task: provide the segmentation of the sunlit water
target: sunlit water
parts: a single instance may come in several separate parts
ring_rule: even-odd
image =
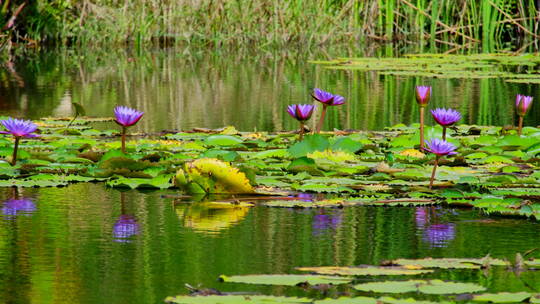
[[[514,103],[516,93],[535,96],[535,100],[540,99],[538,85],[508,83],[501,79],[441,79],[383,75],[372,72],[330,70],[308,61],[331,59],[338,57],[383,56],[383,50],[368,51],[359,49],[347,50],[332,49],[329,53],[309,53],[293,52],[261,53],[238,50],[194,50],[169,49],[165,50],[146,50],[138,54],[124,50],[106,51],[44,51],[13,58],[12,62],[5,63],[0,84],[0,114],[36,119],[45,116],[68,116],[73,114],[71,102],[82,103],[90,116],[111,116],[113,107],[118,104],[128,105],[147,112],[137,127],[140,131],[156,131],[199,127],[216,128],[231,125],[242,131],[260,130],[275,131],[297,128],[297,124],[285,111],[287,104],[313,102],[310,94],[313,88],[318,87],[345,96],[347,103],[343,106],[331,108],[327,116],[325,128],[374,130],[400,123],[410,124],[418,121],[418,110],[414,95],[414,85],[433,85],[433,97],[430,107],[454,107],[463,113],[462,123],[505,126],[515,124]],[[540,108],[533,104],[530,114],[525,118],[525,125],[536,125],[540,116]],[[428,123],[434,123],[429,117]]]
[[[304,292],[296,288],[278,288],[221,283],[216,280],[220,274],[290,273],[299,266],[375,264],[387,259],[433,257],[481,257],[489,254],[493,257],[513,259],[516,252],[524,252],[537,247],[540,242],[539,224],[533,221],[482,216],[477,211],[423,207],[358,207],[324,210],[298,210],[260,207],[223,209],[200,203],[184,202],[163,196],[165,192],[116,191],[99,184],[77,184],[65,188],[5,189],[2,193],[0,228],[0,303],[160,303],[166,296],[188,293],[184,285],[213,287],[223,291],[258,291],[271,294],[288,294],[321,297],[321,292]],[[540,276],[535,272],[524,272],[518,279],[514,273],[500,269],[484,274],[480,271],[463,271],[451,274],[440,272],[431,277],[477,282],[493,290],[519,291],[530,290],[526,285],[540,287]],[[341,291],[335,290],[330,293],[336,295]]]

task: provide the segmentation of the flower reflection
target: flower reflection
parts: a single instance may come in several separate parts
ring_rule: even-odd
[[[427,243],[432,247],[446,247],[450,241],[452,241],[455,237],[456,226],[452,223],[441,223],[441,218],[444,217],[443,210],[431,207],[420,207],[416,208],[415,217],[416,225],[422,236],[422,240]]]
[[[115,223],[113,227],[113,236],[115,242],[131,242],[131,237],[132,237],[140,233],[140,227],[136,220],[133,216],[122,214],[119,218]]]
[[[248,213],[252,205],[244,203],[234,204],[219,202],[199,202],[201,203],[185,204],[175,206],[176,212],[182,221],[183,226],[191,228],[195,231],[210,234],[216,234],[243,220]]]
[[[446,247],[450,241],[455,238],[455,224],[451,223],[445,224],[434,224],[427,227],[426,228],[423,233],[423,240],[428,243],[433,247]]]
[[[29,215],[37,209],[34,203],[29,199],[21,198],[23,199],[10,199],[5,202],[2,208],[2,214],[8,217],[12,218],[18,215]]]
[[[313,234],[315,235],[319,235],[324,233],[328,231],[332,231],[337,229],[341,223],[343,216],[341,212],[338,212],[330,214],[322,214],[324,213],[316,214],[313,218],[312,224]]]

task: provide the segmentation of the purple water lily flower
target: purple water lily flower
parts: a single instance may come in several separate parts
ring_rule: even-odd
[[[315,88],[312,94],[313,98],[327,106],[335,106],[344,104],[345,100],[343,96],[335,94],[330,93],[322,90],[318,88]]]
[[[113,236],[116,242],[129,242],[131,237],[139,234],[140,230],[139,225],[134,217],[129,215],[121,215],[115,223],[113,227]]]
[[[461,114],[457,111],[452,109],[436,108],[438,109],[431,110],[431,112],[436,122],[442,126],[446,127],[452,125],[461,119]]]
[[[115,122],[122,126],[122,130],[121,137],[122,135],[121,148],[123,153],[125,153],[125,147],[126,131],[127,127],[131,126],[137,123],[142,117],[144,113],[128,107],[122,106],[116,106],[114,111],[116,118]]]
[[[534,98],[530,96],[526,96],[518,94],[516,98],[516,106],[517,112],[519,116],[524,116],[527,112],[531,105]]]
[[[23,214],[27,215],[33,212],[37,209],[35,205],[31,200],[22,198],[24,199],[11,199],[7,200],[2,208],[2,213],[6,216],[13,217],[18,215]]]
[[[416,98],[417,102],[420,106],[420,149],[422,150],[424,147],[424,116],[425,108],[427,105],[430,99],[431,93],[431,87],[429,86],[416,86]]]
[[[330,93],[317,88],[315,88],[312,94],[312,97],[323,104],[323,107],[319,121],[316,128],[316,133],[320,133],[324,120],[328,105],[329,106],[334,106],[341,105],[345,103],[345,98],[339,95]]]
[[[517,113],[519,117],[518,128],[518,134],[521,135],[522,131],[523,122],[523,118],[526,114],[532,103],[533,99],[534,98],[530,96],[526,96],[518,94],[516,97],[516,107]]]
[[[5,134],[10,134],[16,137],[27,137],[29,138],[34,137],[38,137],[39,135],[33,133],[37,130],[37,126],[33,122],[29,120],[25,120],[9,118],[6,120],[1,120],[0,123],[5,127],[7,131],[0,131],[0,133]]]
[[[434,138],[430,141],[432,142],[426,140],[425,142],[427,146],[424,150],[437,155],[438,156],[453,155],[458,153],[454,151],[457,149],[456,148],[453,144],[444,140],[436,139],[438,138]]]
[[[425,242],[429,243],[433,247],[446,247],[449,241],[453,240],[455,237],[455,224],[451,223],[445,224],[434,224],[429,226],[424,230],[422,238]]]
[[[119,106],[115,107],[114,112],[116,118],[115,122],[120,125],[124,127],[128,127],[133,125],[137,123],[142,117],[144,113],[144,112],[139,111],[125,106]]]
[[[431,142],[427,141],[425,142],[428,147],[423,150],[436,154],[436,158],[434,164],[429,186],[430,190],[432,188],[438,163],[440,157],[448,155],[453,155],[458,153],[454,151],[457,149],[453,144],[446,141],[447,140],[441,140],[436,138],[432,138]]]
[[[416,98],[417,102],[421,107],[425,107],[429,102],[431,95],[431,86],[416,86]]]
[[[315,107],[314,105],[306,104],[294,104],[288,106],[287,111],[292,117],[302,122],[307,120],[310,119],[313,113]]]
[[[0,131],[0,133],[5,134],[10,134],[14,136],[15,140],[12,158],[11,165],[15,166],[17,159],[17,153],[20,139],[25,138],[38,137],[39,135],[33,133],[37,130],[37,126],[33,122],[29,120],[28,121],[16,119],[9,118],[6,120],[1,120],[0,123],[5,127],[7,131]]]

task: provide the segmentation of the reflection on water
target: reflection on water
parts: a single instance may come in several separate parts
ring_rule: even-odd
[[[126,207],[126,195],[123,191],[120,195],[121,214],[118,219],[113,226],[113,236],[115,242],[124,243],[132,242],[132,237],[138,235],[140,232],[140,226],[135,217],[131,215],[127,214]]]
[[[335,231],[341,223],[343,215],[341,209],[336,211],[320,211],[322,212],[313,216],[312,225],[314,235],[320,235],[329,232]]]
[[[176,212],[181,220],[184,227],[192,228],[194,231],[211,234],[217,233],[241,221],[248,213],[251,208],[249,205],[239,205],[216,202],[200,202],[198,203],[185,203],[176,205],[175,208]]]
[[[347,207],[342,209],[320,210],[233,206],[226,207],[216,203],[176,203],[169,197],[170,191],[141,192],[137,191],[120,192],[100,184],[77,184],[62,188],[21,188],[15,198],[11,189],[3,189],[0,195],[4,207],[12,199],[31,198],[35,207],[30,216],[16,216],[15,220],[4,216],[0,217],[0,300],[9,303],[160,303],[166,296],[187,293],[184,284],[237,292],[247,288],[216,282],[220,274],[291,273],[295,267],[306,266],[377,264],[384,260],[399,258],[446,257],[481,257],[489,254],[493,257],[513,258],[516,252],[526,252],[540,244],[540,225],[536,222],[523,220],[479,217],[475,210],[452,210],[441,208],[376,207]],[[521,281],[503,270],[489,274],[487,279],[477,272],[457,272],[444,279],[479,282],[491,291],[528,291]],[[540,286],[540,272],[525,272],[520,275],[530,286]],[[250,286],[249,290],[281,295],[282,289],[263,286]],[[130,240],[129,244],[111,241],[111,233],[115,239]],[[293,294],[306,295],[294,288]],[[540,253],[533,252],[532,257],[539,257]]]
[[[447,247],[450,241],[454,240],[456,233],[456,226],[454,223],[448,222],[448,215],[452,213],[448,209],[444,209],[439,207],[417,207],[415,213],[415,219],[418,230],[422,233],[422,240],[432,247]]]
[[[10,218],[13,218],[18,215],[29,215],[35,211],[36,207],[34,203],[29,199],[21,198],[23,199],[8,199],[4,204],[1,210],[4,215]]]
[[[139,225],[136,220],[133,216],[127,215],[122,214],[119,218],[114,224],[113,229],[113,234],[115,242],[131,242],[130,238],[140,233]]]
[[[122,50],[107,52],[89,52],[68,50],[31,54],[15,59],[11,69],[0,70],[0,76],[7,81],[0,82],[0,114],[31,118],[72,115],[71,102],[77,102],[86,107],[89,116],[112,116],[112,110],[116,104],[128,105],[145,112],[145,118],[135,127],[139,130],[154,131],[200,127],[217,128],[232,124],[239,130],[289,130],[297,128],[297,124],[285,111],[287,105],[295,103],[312,103],[311,92],[316,86],[345,97],[346,104],[329,111],[324,129],[379,129],[399,123],[409,124],[418,121],[418,108],[414,95],[414,85],[424,84],[433,86],[433,96],[430,107],[452,107],[464,114],[461,122],[472,124],[514,125],[514,101],[517,93],[534,96],[535,100],[540,99],[539,85],[508,83],[500,79],[443,79],[382,75],[372,72],[330,70],[322,66],[309,63],[309,59],[326,59],[342,56],[384,56],[384,50],[333,50],[331,54],[322,53],[275,55],[224,52],[193,50],[185,52],[175,49],[148,50],[138,55]],[[534,106],[525,118],[525,125],[537,125],[540,117],[540,107]],[[309,122],[311,128],[317,121],[316,117]],[[430,116],[427,122],[434,124]]]

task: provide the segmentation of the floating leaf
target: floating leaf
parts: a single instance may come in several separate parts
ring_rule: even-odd
[[[348,297],[339,297],[341,298],[333,299],[329,299],[331,298],[320,300],[318,300],[312,303],[316,304],[376,304],[380,303],[377,299],[373,298],[365,297],[356,297],[352,298]]]
[[[310,153],[317,151],[323,151],[329,148],[330,144],[328,140],[324,137],[318,134],[313,135],[309,135],[305,136],[304,140],[296,143],[289,148],[288,151],[291,156],[296,158],[306,156]]]
[[[477,295],[474,295],[473,298],[474,301],[484,302],[499,303],[518,303],[523,302],[528,299],[533,295],[527,292],[510,293],[506,292],[500,293],[489,293]]]
[[[242,139],[236,136],[228,135],[212,135],[207,137],[204,141],[205,144],[211,146],[235,146],[240,144],[244,141]]]
[[[279,274],[270,274],[266,275],[248,275],[228,276],[222,275],[218,278],[224,282],[269,285],[280,285],[293,286],[306,282],[311,285],[322,284],[345,284],[351,282],[353,278],[334,276],[312,275]]]
[[[285,297],[258,295],[220,295],[198,296],[191,296],[182,295],[174,297],[167,297],[165,300],[166,303],[189,304],[245,304],[270,304],[275,303],[282,304],[305,303],[310,303],[313,301],[305,298]]]
[[[433,272],[432,270],[420,269],[410,269],[402,267],[377,267],[373,266],[361,267],[350,267],[328,266],[323,267],[300,267],[296,268],[296,270],[309,272],[326,275],[335,275],[358,276],[372,276],[405,275],[415,275],[429,273]]]
[[[454,269],[478,269],[484,266],[504,266],[508,264],[502,260],[486,257],[484,258],[475,259],[459,258],[445,258],[435,259],[431,258],[417,259],[399,259],[391,261],[393,264],[408,267],[412,266],[414,267],[431,268]]]
[[[409,281],[390,281],[366,283],[355,285],[354,288],[363,291],[383,293],[396,293],[419,292],[429,294],[450,294],[471,293],[483,291],[486,289],[482,286],[470,283],[448,282],[437,280],[431,280],[427,281],[421,280],[411,280]]]

